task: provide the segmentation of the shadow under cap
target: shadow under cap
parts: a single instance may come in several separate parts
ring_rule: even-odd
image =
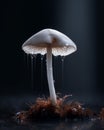
[[[57,55],[64,56],[68,55],[76,51],[77,49],[77,48],[73,41],[64,34],[60,32],[53,29],[45,29],[41,31],[40,31],[32,36],[26,41],[24,43],[22,46],[22,49],[26,52],[24,53],[31,54],[39,54],[43,55],[47,53],[47,48],[50,47],[52,48],[52,54],[55,56],[59,56]]]

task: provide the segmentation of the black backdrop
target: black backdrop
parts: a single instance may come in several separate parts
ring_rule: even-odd
[[[104,43],[104,19],[103,21],[104,13],[104,7],[103,0],[43,0],[6,0],[1,2],[1,19],[0,17],[1,24],[0,31],[1,29],[0,52],[0,94],[4,95],[26,93],[33,90],[31,87],[31,78],[29,77],[30,73],[27,69],[26,61],[26,57],[24,53],[21,48],[23,42],[35,33],[45,28],[52,28],[60,31],[64,33],[70,37],[76,44],[78,48],[77,52],[71,55],[66,57],[64,63],[64,71],[63,75],[64,79],[64,87],[62,88],[62,92],[67,93],[71,93],[79,97],[84,98],[91,100],[97,99],[99,101],[104,98],[104,66],[103,57],[104,51],[103,53]],[[62,64],[59,56],[59,59],[54,59],[56,68],[54,68],[54,75],[56,82],[55,84],[57,89],[61,85],[62,77],[60,72]],[[38,56],[37,61],[37,67],[35,72],[34,81],[36,80],[37,83],[34,83],[34,88],[39,88],[40,84],[39,74],[41,73],[40,66],[41,68],[40,61],[40,56]],[[42,82],[47,86],[47,83],[45,71],[45,64],[43,68],[44,77]],[[48,89],[46,86],[44,89]]]

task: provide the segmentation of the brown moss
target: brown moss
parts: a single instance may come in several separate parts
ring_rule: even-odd
[[[16,114],[16,119],[20,121],[20,122],[27,121],[32,121],[43,120],[58,119],[56,118],[63,119],[71,119],[80,118],[91,117],[93,116],[93,112],[89,109],[84,109],[80,103],[79,102],[75,102],[65,103],[64,102],[68,96],[64,96],[63,98],[58,98],[57,100],[57,104],[55,105],[52,104],[50,98],[44,99],[46,98],[37,98],[36,102],[34,103],[36,104],[31,105],[28,111],[22,111]]]

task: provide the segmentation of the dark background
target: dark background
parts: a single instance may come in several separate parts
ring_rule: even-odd
[[[83,99],[89,102],[91,101],[97,103],[101,102],[104,98],[104,64],[103,60],[104,60],[103,56],[104,52],[103,53],[104,45],[104,7],[103,0],[32,0],[5,0],[1,2],[1,15],[0,19],[1,23],[0,28],[1,32],[0,43],[0,95],[15,95],[24,94],[30,93],[35,94],[35,89],[37,88],[36,92],[40,92],[42,85],[45,86],[45,90],[48,90],[45,69],[45,61],[43,61],[43,67],[42,69],[41,64],[40,55],[36,59],[36,69],[34,66],[34,81],[32,87],[34,84],[34,90],[31,86],[31,72],[30,57],[28,57],[28,63],[27,63],[27,58],[21,48],[23,42],[35,33],[45,28],[51,28],[55,29],[64,33],[68,36],[76,43],[78,50],[71,55],[66,57],[64,63],[64,68],[62,71],[62,63],[60,57],[54,59],[54,71],[55,85],[56,89],[59,89],[61,85],[61,93],[68,94],[73,94],[73,97],[78,97],[76,98]],[[40,79],[41,72],[43,77],[44,78]],[[63,75],[61,74],[63,70]]]

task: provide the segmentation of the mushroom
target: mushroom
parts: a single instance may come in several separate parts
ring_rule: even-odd
[[[46,57],[47,65],[46,63],[47,69],[47,76],[49,88],[50,95],[50,99],[53,105],[54,105],[58,102],[57,101],[55,90],[53,78],[53,74],[52,61],[52,53],[55,56],[65,56],[70,54],[76,51],[77,47],[76,46],[72,40],[62,33],[53,29],[44,29],[40,31],[32,36],[26,41],[24,43],[22,46],[23,51],[28,54],[38,54],[45,55],[46,53]]]

